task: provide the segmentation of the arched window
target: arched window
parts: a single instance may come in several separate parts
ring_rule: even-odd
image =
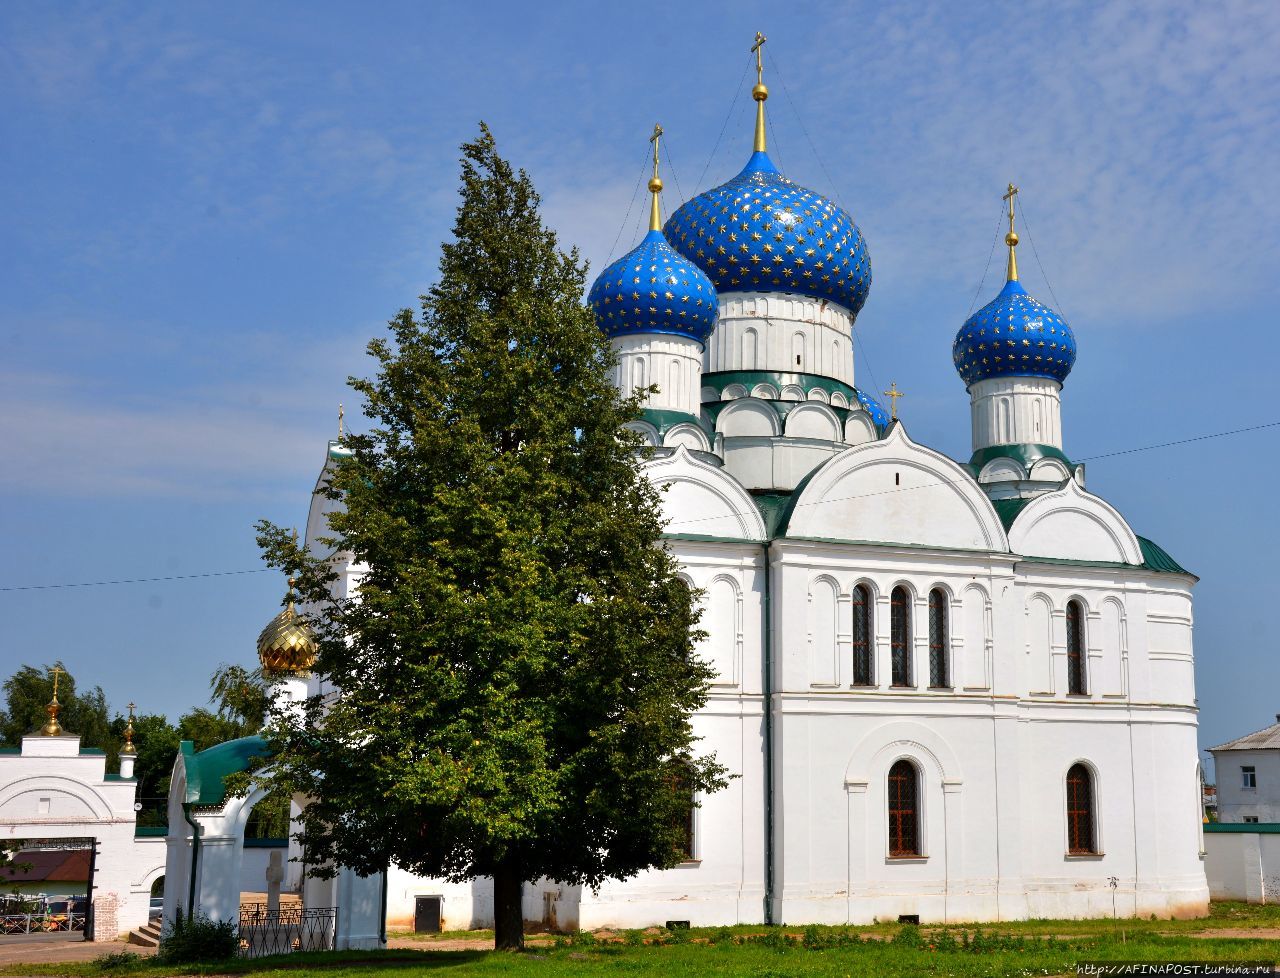
[[[871,594],[867,586],[860,584],[853,589],[852,600],[852,640],[853,662],[853,685],[868,686],[872,685],[872,662],[873,648],[872,639]]]
[[[887,782],[888,792],[889,854],[892,857],[912,857],[920,855],[919,805],[919,782],[917,768],[909,761],[903,759],[895,762],[890,769]]]
[[[793,337],[792,350],[794,362],[794,368],[796,372],[802,372],[806,369],[804,358],[806,339],[804,333],[795,333]]]
[[[1069,854],[1096,854],[1095,833],[1094,793],[1091,773],[1084,764],[1076,763],[1069,769],[1066,782],[1066,808]]]
[[[910,597],[905,587],[899,586],[894,589],[891,596],[891,682],[893,686],[908,687],[912,686]]]
[[[1080,602],[1073,600],[1068,603],[1066,613],[1067,660],[1068,680],[1068,693],[1082,695],[1086,693],[1085,654],[1084,645],[1084,620],[1083,609]]]
[[[742,341],[742,354],[741,361],[743,370],[754,370],[757,366],[758,352],[757,345],[758,335],[756,330],[748,328],[743,334]]]
[[[948,626],[947,597],[944,591],[937,587],[929,593],[929,653],[930,687],[943,688],[949,686],[948,650],[949,638]]]

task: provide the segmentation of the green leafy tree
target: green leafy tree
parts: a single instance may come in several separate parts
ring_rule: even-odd
[[[542,222],[532,182],[500,157],[487,127],[463,149],[461,198],[452,241],[443,245],[439,281],[422,299],[420,317],[405,309],[390,322],[391,337],[370,342],[376,377],[351,381],[375,426],[369,435],[348,437],[351,458],[338,464],[327,491],[345,507],[330,519],[334,545],[368,566],[356,600],[329,601],[315,619],[320,645],[318,668],[339,694],[329,705],[310,700],[304,716],[279,715],[274,730],[279,782],[314,799],[304,812],[303,839],[313,873],[344,865],[368,875],[393,862],[414,873],[456,879],[493,876],[497,947],[522,947],[521,885],[543,876],[587,886],[680,861],[692,794],[722,788],[725,771],[710,757],[699,755],[689,718],[705,701],[711,669],[695,656],[697,604],[663,544],[658,495],[637,469],[636,442],[622,427],[639,414],[636,398],[623,398],[608,380],[614,357],[582,301],[586,269],[575,250],[565,254]],[[333,576],[328,564],[311,561],[280,528],[263,521],[258,539],[269,562],[296,572],[303,597],[323,603]]]
[[[53,680],[52,671],[55,666],[63,671],[58,680],[59,721],[66,732],[80,736],[82,748],[103,748],[108,754],[110,765],[114,763],[118,743],[113,740],[105,695],[100,685],[80,692],[74,677],[60,662],[44,667],[24,665],[4,682],[5,708],[0,714],[0,735],[10,744],[19,745],[23,736],[37,732],[47,721],[46,707],[53,695]]]

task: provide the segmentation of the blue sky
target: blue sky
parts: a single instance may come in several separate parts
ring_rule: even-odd
[[[0,407],[8,461],[0,470],[1,588],[257,568],[252,522],[301,523],[348,374],[367,372],[363,344],[428,286],[455,207],[457,145],[488,120],[505,154],[533,175],[549,221],[599,269],[639,237],[644,207],[632,202],[655,120],[668,131],[668,206],[737,173],[751,146],[746,53],[755,29],[769,34],[772,154],[788,176],[835,198],[854,214],[868,240],[876,278],[860,320],[859,386],[906,390],[900,409],[912,436],[961,459],[969,457],[967,396],[949,361],[952,336],[973,306],[996,233],[1004,184],[1018,182],[1034,248],[1020,248],[1024,284],[1072,322],[1081,351],[1063,396],[1066,451],[1076,458],[1280,420],[1274,401],[1277,260],[1280,245],[1280,8],[1271,3],[1095,3],[694,4],[690,3],[4,4],[0,10]],[[1279,710],[1275,490],[1280,428],[1092,462],[1088,484],[1197,574],[1197,672],[1205,746],[1265,726]],[[112,702],[175,715],[207,698],[207,675],[219,662],[253,663],[256,633],[277,609],[282,581],[265,573],[191,581],[0,593],[0,670],[62,658],[82,681],[102,683]],[[1001,281],[998,251],[977,301],[987,301]]]

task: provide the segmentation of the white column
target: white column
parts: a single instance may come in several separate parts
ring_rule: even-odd
[[[1048,378],[1026,377],[1005,377],[982,380],[969,387],[971,400],[973,447],[974,451],[997,445],[1022,444],[1040,444],[1062,449],[1060,392],[1061,384]]]

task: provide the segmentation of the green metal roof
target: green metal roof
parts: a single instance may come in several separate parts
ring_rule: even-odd
[[[680,424],[691,424],[700,429],[710,440],[714,442],[714,429],[701,417],[689,413],[666,409],[646,408],[641,409],[641,419],[655,427],[662,438],[668,430]]]
[[[168,826],[135,826],[135,838],[162,837],[167,836],[168,830]]]
[[[1010,530],[1015,519],[1031,500],[1030,498],[1014,498],[1010,499],[997,499],[991,500],[993,506],[1007,534]]]
[[[814,389],[820,389],[828,394],[841,393],[847,397],[851,406],[859,405],[854,387],[836,379],[812,374],[766,371],[724,371],[704,374],[701,382],[703,387],[711,387],[720,392],[732,384],[742,384],[749,391],[758,384],[766,382],[780,391],[785,386],[793,385],[801,387],[807,393]]]
[[[1066,465],[1069,471],[1074,473],[1077,467],[1061,450],[1053,446],[1032,443],[990,446],[974,452],[967,466],[976,477],[987,463],[996,458],[1007,458],[1018,462],[1028,472],[1035,463],[1046,458],[1054,459]]]
[[[1182,567],[1170,554],[1161,547],[1145,537],[1137,536],[1138,541],[1143,558],[1143,567],[1152,570],[1194,576],[1191,572]]]
[[[271,751],[265,739],[256,735],[222,743],[196,753],[192,741],[182,741],[180,747],[184,758],[187,781],[184,803],[201,807],[221,805],[226,796],[225,778],[230,775],[248,770],[254,758],[270,758]]]
[[[1265,823],[1233,823],[1211,822],[1203,824],[1203,828],[1206,833],[1247,833],[1280,834],[1280,823],[1271,822]]]

